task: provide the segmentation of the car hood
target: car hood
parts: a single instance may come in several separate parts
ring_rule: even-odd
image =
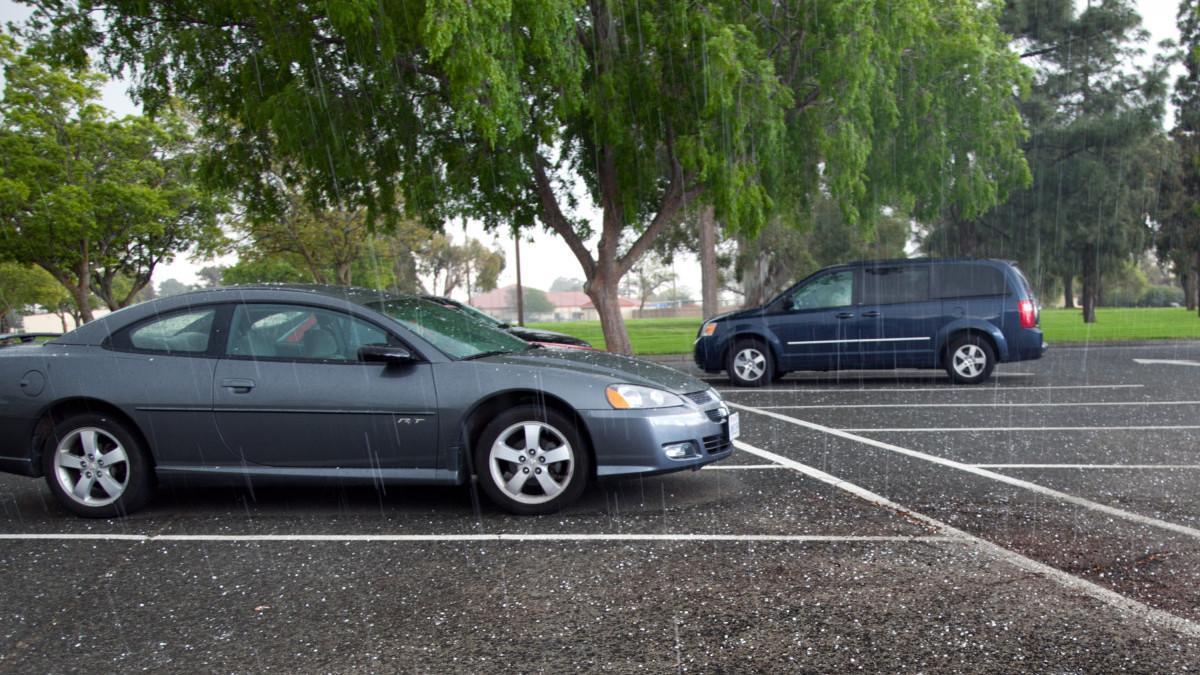
[[[747,318],[753,318],[761,316],[765,310],[764,306],[750,308],[732,311],[716,315],[707,320],[706,322],[712,322],[733,320]]]
[[[533,349],[523,352],[486,357],[478,360],[483,362],[542,368],[548,368],[586,375],[602,377],[612,383],[627,383],[651,386],[682,394],[708,389],[707,384],[678,370],[644,360],[597,351],[542,349]]]

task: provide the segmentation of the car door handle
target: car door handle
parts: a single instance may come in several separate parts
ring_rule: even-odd
[[[862,316],[868,318],[876,318],[880,316],[880,312],[873,310],[871,311],[864,312]]]
[[[835,314],[835,317],[839,319],[846,319],[853,318],[854,314],[850,312],[842,312]]]
[[[233,390],[234,393],[249,393],[256,385],[255,380],[243,378],[230,378],[222,380],[221,386]]]

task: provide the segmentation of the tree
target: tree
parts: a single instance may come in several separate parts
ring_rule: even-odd
[[[548,314],[554,312],[555,306],[548,298],[545,292],[535,288],[524,287],[522,295],[525,311],[530,314]],[[512,307],[516,305],[516,287],[512,287],[509,291],[509,301]]]
[[[167,297],[186,293],[198,289],[199,287],[181,282],[173,278],[169,278],[159,283],[157,292],[160,297]]]
[[[206,266],[197,271],[197,276],[201,279],[200,287],[208,289],[221,286],[223,282],[223,274],[226,268],[221,266]]]
[[[1100,295],[1102,275],[1118,273],[1132,256],[1146,249],[1150,234],[1147,223],[1157,210],[1157,192],[1162,176],[1165,146],[1161,131],[1165,88],[1162,64],[1144,70],[1135,64],[1146,35],[1139,16],[1128,0],[1091,1],[1079,14],[1068,0],[1008,2],[1005,22],[1027,47],[1024,56],[1037,64],[1035,84],[1022,110],[1032,132],[1025,148],[1034,180],[1028,189],[1016,192],[1006,203],[978,217],[946,209],[942,222],[925,242],[926,250],[950,255],[986,255],[1017,258],[1035,279],[1052,274],[1061,278],[1068,306],[1073,303],[1073,279],[1080,277],[1084,322],[1093,322]]]
[[[1200,3],[1195,0],[1183,0],[1179,6],[1177,22],[1180,33],[1181,50],[1177,57],[1184,64],[1185,72],[1177,79],[1172,100],[1176,107],[1176,123],[1171,135],[1173,145],[1167,172],[1162,183],[1162,210],[1155,239],[1159,259],[1171,265],[1183,286],[1185,303],[1189,310],[1200,309]]]
[[[444,234],[432,232],[427,241],[422,243],[418,252],[418,271],[431,278],[431,290],[435,295],[448,296],[460,286],[465,286],[469,296],[476,290],[488,291],[494,289],[499,275],[505,265],[504,253],[498,249],[489,249],[476,239],[470,238],[462,245],[456,244]]]
[[[227,186],[246,186],[253,207],[269,208],[277,195],[262,177],[273,164],[304,180],[305,193],[328,202],[363,206],[369,215],[394,215],[398,204],[434,223],[459,215],[479,218],[492,228],[540,224],[562,237],[581,266],[610,351],[630,352],[616,291],[622,278],[691,204],[708,203],[728,231],[752,234],[776,209],[828,190],[852,221],[869,218],[880,204],[918,200],[928,210],[954,200],[970,211],[986,208],[1027,175],[1017,144],[1022,131],[1011,97],[1024,73],[998,31],[993,10],[972,0],[648,0],[637,4],[597,0],[518,0],[467,4],[416,0],[399,3],[219,3],[202,0],[67,0],[41,4],[32,23],[55,55],[79,61],[94,47],[112,72],[135,66],[140,97],[152,108],[176,94],[195,107],[223,160],[212,168]],[[575,186],[582,185],[602,215],[595,225],[577,216]]]
[[[550,292],[560,292],[583,291],[584,282],[576,278],[562,277],[558,277],[551,283]]]
[[[11,37],[0,34],[0,58],[6,73],[4,100],[0,108],[0,257],[26,265],[35,264],[46,270],[71,293],[83,321],[92,319],[91,295],[94,291],[113,310],[131,303],[148,283],[156,265],[194,247],[209,251],[220,246],[222,236],[216,222],[221,202],[196,188],[194,180],[194,152],[189,135],[169,109],[164,109],[161,124],[138,116],[112,121],[97,103],[100,77],[93,73],[51,67],[19,51]]]
[[[647,301],[663,286],[675,280],[676,276],[672,270],[652,255],[644,258],[632,268],[631,273],[624,281],[624,294],[635,297],[639,300],[639,309],[644,309]]]
[[[771,222],[754,240],[741,240],[735,264],[735,273],[742,285],[745,307],[753,307],[761,305],[793,282],[823,267],[859,259],[903,258],[911,230],[908,218],[893,211],[878,216],[874,229],[866,230],[846,220],[837,204],[822,198],[794,225],[786,225],[778,221]]]
[[[40,306],[52,311],[64,300],[65,292],[55,279],[44,270],[38,267],[7,262],[0,262],[0,333],[10,332],[13,328],[7,319],[13,314],[19,314],[28,306]]]

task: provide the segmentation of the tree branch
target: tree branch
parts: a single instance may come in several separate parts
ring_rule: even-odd
[[[564,216],[546,172],[546,161],[539,153],[533,152],[530,160],[534,182],[534,188],[540,203],[541,218],[544,224],[563,238],[580,263],[589,279],[595,274],[596,263],[586,245]]]

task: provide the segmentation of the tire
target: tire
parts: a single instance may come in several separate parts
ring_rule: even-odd
[[[953,339],[946,353],[945,368],[952,381],[957,384],[980,384],[990,377],[996,361],[994,350],[987,339],[975,334],[970,334]]]
[[[763,386],[771,382],[775,377],[775,366],[769,348],[759,341],[755,340],[739,340],[729,351],[726,367],[727,373],[730,381],[733,385],[743,387],[756,387]]]
[[[480,436],[474,452],[475,468],[479,482],[488,498],[501,508],[517,515],[533,515],[554,513],[581,496],[591,473],[591,463],[587,448],[575,424],[564,415],[553,409],[530,405],[521,405],[499,415],[487,425]],[[536,448],[529,448],[530,434],[536,434]]]
[[[141,508],[151,496],[154,484],[153,469],[141,444],[125,425],[104,414],[88,413],[70,416],[56,425],[52,435],[46,439],[42,452],[43,473],[51,491],[61,504],[76,515],[92,518],[108,518],[123,517]]]

